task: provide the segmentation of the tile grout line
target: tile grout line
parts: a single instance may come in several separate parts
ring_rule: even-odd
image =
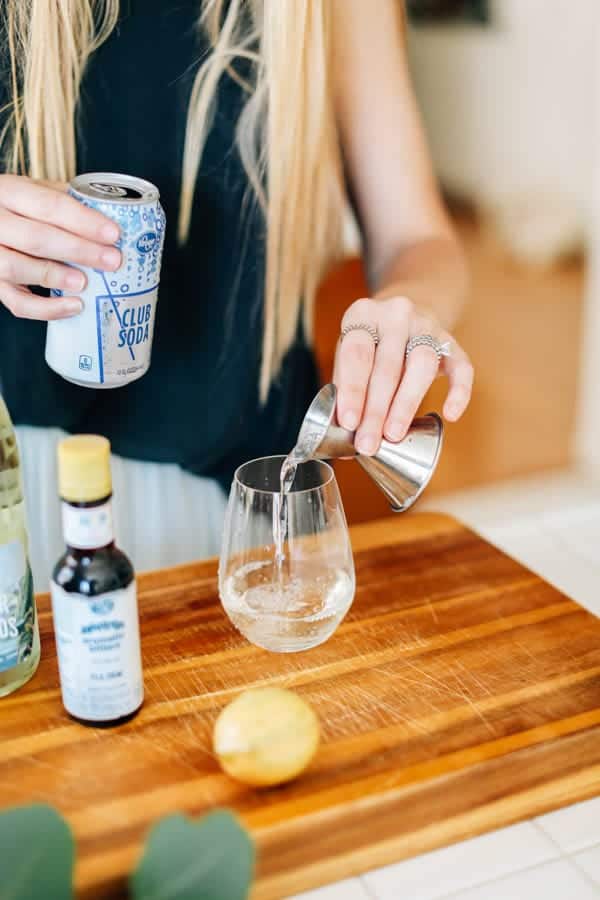
[[[431,898],[431,900],[452,900],[452,898],[460,898],[463,893],[470,890],[477,889],[495,884],[503,881],[515,875],[540,869],[556,863],[566,861],[566,857],[553,857],[528,866],[520,867],[502,874],[495,878],[487,879],[470,884],[449,893],[441,895]]]
[[[569,862],[589,885],[593,888],[594,892],[600,896],[600,887],[575,860],[575,856],[595,848],[600,851],[600,842],[595,841],[590,845],[578,848],[572,851],[565,851],[550,833],[534,818],[530,818],[527,822],[533,825],[536,831],[551,844],[557,852],[557,855],[533,864],[513,869],[502,874],[495,878],[479,881],[446,894],[437,896],[432,900],[450,900],[457,897],[464,891],[492,884],[523,872],[530,871],[558,862]],[[379,896],[367,882],[368,876],[379,871],[375,869],[365,873],[357,877],[366,894],[373,900],[379,900]],[[414,857],[410,857],[406,860],[400,861],[399,866],[403,862],[407,862]]]
[[[538,822],[538,817],[530,819],[531,823],[538,832],[556,848],[561,858],[566,858],[567,854],[550,833],[546,831],[542,825]],[[565,808],[567,807],[559,807],[559,809]]]
[[[579,854],[597,848],[600,852],[600,840],[594,840],[591,844],[578,847],[571,850],[567,850],[561,847],[557,840],[546,830],[542,824],[538,822],[539,816],[528,820],[532,825],[558,849],[562,858],[566,859],[570,859]],[[564,809],[568,809],[571,804],[566,805],[543,815],[549,815],[553,812],[558,812]],[[579,801],[585,803],[590,801]]]
[[[359,882],[364,892],[370,900],[380,900],[375,893],[373,893],[366,881],[366,873],[359,876],[358,877]]]
[[[566,857],[581,875],[585,881],[589,883],[600,898],[600,884],[588,874],[584,868],[577,862],[576,857],[579,855],[595,848],[600,852],[600,841],[587,847],[580,848],[569,853],[568,853]]]
[[[463,892],[477,888],[488,886],[524,872],[530,871],[559,862],[566,862],[570,864],[594,892],[600,898],[600,886],[577,862],[575,857],[580,854],[596,848],[600,851],[600,842],[595,841],[591,844],[571,851],[564,850],[551,834],[538,822],[536,817],[525,821],[533,825],[536,831],[557,851],[557,855],[534,864],[516,868],[506,872],[495,878],[479,881],[446,894],[436,896],[433,900],[451,900],[460,897]],[[380,900],[380,895],[373,892],[373,888],[367,883],[368,876],[379,871],[375,868],[371,873],[367,872],[358,877],[365,892],[373,900]]]
[[[575,861],[574,857],[567,857],[567,859],[574,868],[580,875],[583,879],[593,890],[596,895],[600,897],[600,885],[589,876],[587,872]]]

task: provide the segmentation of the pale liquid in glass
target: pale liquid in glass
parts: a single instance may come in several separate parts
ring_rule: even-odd
[[[344,569],[324,568],[322,556],[315,554],[313,560],[309,554],[301,560],[294,560],[294,566],[286,565],[285,544],[288,530],[287,497],[293,484],[298,465],[307,459],[297,446],[284,460],[280,474],[280,493],[273,495],[273,526],[274,554],[245,564],[233,572],[226,580],[222,590],[222,600],[232,622],[252,643],[277,652],[297,651],[310,648],[326,641],[335,630],[351,605],[354,594],[354,581]]]
[[[254,644],[279,653],[307,649],[325,641],[335,630],[350,606],[354,592],[353,579],[342,569],[324,569],[322,559],[311,563],[310,558],[295,565],[292,573],[280,568],[275,560],[268,559],[249,562],[239,568],[226,579],[222,592],[222,600],[232,623]]]

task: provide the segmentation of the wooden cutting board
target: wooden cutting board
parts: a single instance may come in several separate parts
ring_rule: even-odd
[[[44,658],[37,675],[25,689],[0,702],[0,787],[3,807],[36,800],[55,804],[71,821],[78,844],[77,883],[82,897],[120,897],[146,830],[159,816],[180,810],[196,816],[217,805],[236,809],[257,839],[260,857],[255,899],[271,900],[406,857],[600,793],[600,621],[451,518],[429,514],[410,514],[353,529],[358,585],[354,607],[337,634],[323,647],[298,655],[272,655],[248,645],[231,627],[218,605],[215,561],[148,574],[139,579],[147,702],[136,720],[115,730],[95,730],[75,724],[61,709],[48,598],[39,599]],[[243,688],[268,682],[292,686],[315,706],[323,724],[324,744],[312,768],[295,784],[262,793],[237,784],[221,773],[211,753],[211,729],[218,711]]]

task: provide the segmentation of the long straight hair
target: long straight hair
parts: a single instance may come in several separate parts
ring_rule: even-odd
[[[218,84],[224,76],[238,80],[247,96],[236,128],[236,144],[253,192],[264,213],[267,234],[263,342],[259,392],[263,401],[294,338],[302,314],[306,336],[311,337],[313,304],[317,286],[326,269],[341,252],[344,197],[341,156],[335,118],[331,66],[333,48],[332,7],[330,0],[198,0],[198,25],[208,37],[211,51],[200,64],[193,83],[187,118],[178,235],[182,243],[188,238],[196,179],[211,124]],[[81,82],[90,56],[111,34],[119,19],[119,0],[4,0],[4,56],[10,60],[11,100],[0,139],[6,170],[42,179],[66,181],[76,174],[76,115]],[[242,78],[235,66],[241,58],[250,61],[251,78]]]

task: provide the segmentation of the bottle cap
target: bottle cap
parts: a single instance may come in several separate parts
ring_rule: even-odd
[[[112,492],[112,485],[110,465],[110,443],[106,438],[95,435],[75,435],[62,440],[58,445],[58,476],[60,497],[67,502],[78,503],[93,502],[109,496]]]

